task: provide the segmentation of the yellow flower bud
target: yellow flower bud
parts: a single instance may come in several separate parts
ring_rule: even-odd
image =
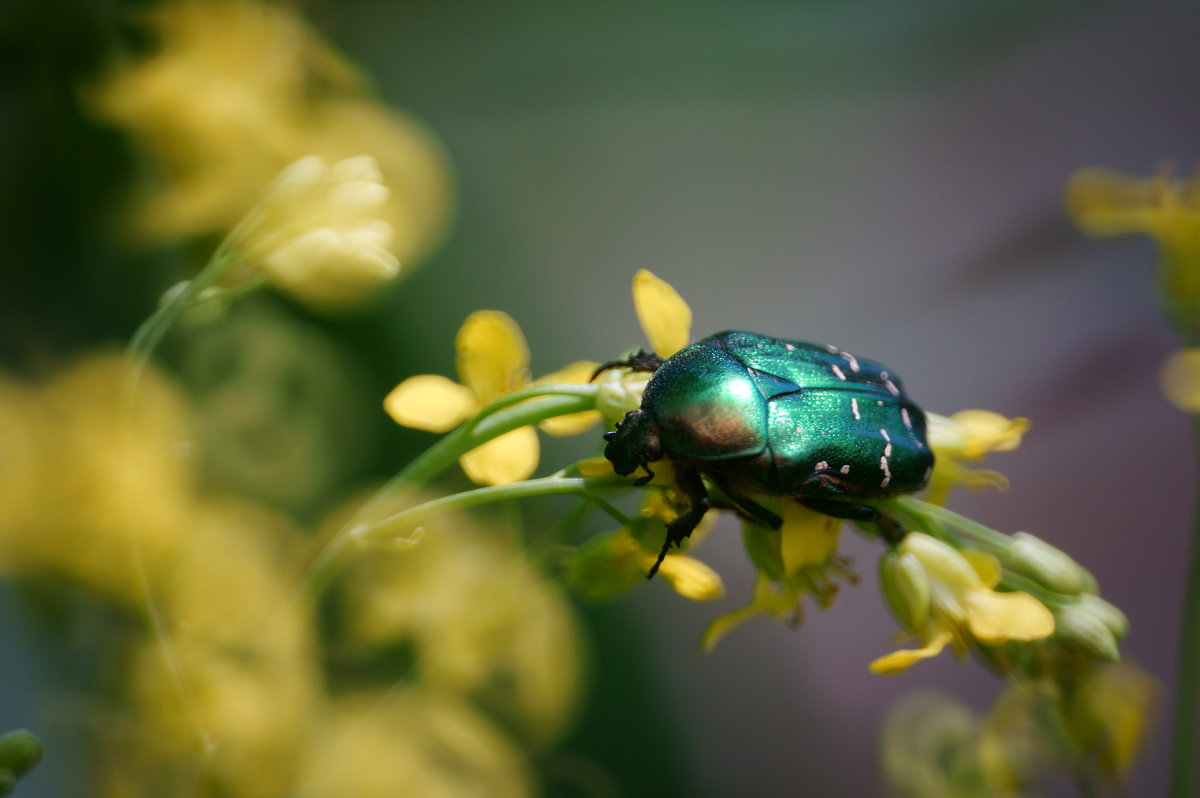
[[[1055,621],[1056,637],[1066,644],[1079,649],[1101,660],[1112,661],[1119,659],[1118,641],[1128,632],[1128,622],[1126,616],[1115,606],[1097,596],[1084,594],[1076,601],[1057,611]]]
[[[596,409],[610,422],[619,422],[630,411],[640,407],[644,389],[652,374],[645,371],[637,371],[626,367],[606,369],[597,379]]]
[[[880,561],[880,587],[889,608],[901,623],[908,628],[917,628],[929,618],[931,588],[928,575],[915,556],[909,552],[887,551]]]
[[[1067,595],[1075,595],[1095,589],[1095,578],[1066,553],[1035,536],[1025,532],[1018,532],[1012,535],[1013,544],[1006,556],[1006,563],[1014,570],[1036,580],[1048,589]]]

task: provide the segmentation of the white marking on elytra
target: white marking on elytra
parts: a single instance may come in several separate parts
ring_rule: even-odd
[[[861,420],[861,416],[858,405],[857,398],[851,397],[851,405],[853,414],[856,420]]]
[[[887,487],[891,478],[886,455],[880,458],[880,467],[884,475],[883,479],[881,483],[881,487]]]
[[[841,352],[842,356],[848,360],[851,370],[856,373],[860,371],[860,367],[856,357],[847,352]]]
[[[909,430],[912,430],[913,428],[912,422],[909,413],[907,409],[902,407],[901,412],[902,421]]]
[[[833,365],[832,368],[833,373],[842,381],[846,381],[847,379],[844,373],[837,365]]]
[[[884,404],[885,403],[881,400],[877,400],[876,404],[877,404],[878,407],[882,407]]]
[[[828,465],[827,461],[820,461],[815,465],[814,470],[819,471],[828,469]]]
[[[795,346],[789,343],[785,345],[785,349],[790,352],[795,350]]]
[[[756,348],[762,349],[763,347],[764,349],[764,344],[762,343],[758,343],[757,345],[756,343]]]
[[[840,350],[836,346],[830,345],[825,345],[825,350],[831,354],[839,354]]]
[[[886,469],[886,457],[890,456],[892,452],[892,444],[889,436],[886,430],[881,428],[880,432],[886,443],[883,455],[884,455],[885,467]]]
[[[799,433],[803,431],[803,430],[802,426],[798,425],[797,424],[794,431]]]
[[[850,465],[846,464],[839,469],[840,473],[845,474],[849,474],[850,470]]]

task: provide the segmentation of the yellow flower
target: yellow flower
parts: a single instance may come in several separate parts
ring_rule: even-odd
[[[508,724],[539,745],[559,735],[572,715],[582,679],[581,639],[574,614],[558,586],[542,577],[519,551],[511,548],[497,530],[480,527],[462,514],[429,519],[420,544],[403,551],[378,550],[356,562],[346,583],[343,628],[368,649],[388,649],[402,643],[409,646],[418,660],[421,684],[449,693],[485,697],[485,704],[504,710]]]
[[[837,578],[855,582],[858,578],[849,568],[846,560],[837,554],[841,524],[840,520],[811,510],[796,501],[787,501],[783,507],[780,530],[775,530],[749,523],[743,525],[743,542],[758,574],[753,598],[750,604],[714,619],[707,627],[701,642],[702,649],[711,651],[723,636],[756,615],[780,618],[790,616],[796,624],[803,618],[803,599],[810,594],[822,609],[830,607],[838,591]]]
[[[261,269],[276,286],[304,302],[320,307],[335,307],[353,302],[370,289],[397,276],[400,264],[390,250],[393,234],[391,226],[379,217],[379,207],[389,196],[374,158],[367,156],[353,157],[330,165],[317,156],[306,156],[289,165],[267,186],[259,202],[227,242],[230,249],[243,257],[252,269]]]
[[[439,375],[420,375],[401,382],[384,400],[384,408],[398,424],[432,432],[446,432],[502,397],[530,386],[528,346],[520,329],[508,315],[498,311],[477,311],[467,318],[456,337],[457,368],[461,384]],[[536,470],[540,448],[535,429],[523,426],[471,450],[459,460],[464,470],[475,483],[490,485],[507,484],[528,478]],[[599,417],[594,411],[556,418],[542,428],[554,435],[576,434],[595,424]],[[586,382],[597,364],[578,362],[538,380],[538,384]]]
[[[1000,473],[984,469],[971,469],[968,464],[980,461],[990,452],[1010,451],[1017,448],[1030,425],[1029,420],[1022,418],[1011,419],[989,411],[972,409],[960,411],[949,417],[927,412],[929,445],[936,455],[936,461],[928,489],[927,501],[942,505],[953,486],[1007,488],[1008,480]]]
[[[657,554],[647,549],[626,528],[606,534],[594,536],[572,554],[565,566],[564,580],[577,593],[592,600],[601,601],[612,599],[646,581],[646,576],[657,560]],[[685,598],[695,601],[714,601],[724,597],[725,589],[720,576],[708,565],[688,555],[668,553],[657,570],[672,589]]]
[[[286,4],[235,0],[175,0],[158,4],[146,18],[155,47],[152,55],[122,60],[88,95],[96,115],[124,127],[147,152],[158,173],[140,201],[136,213],[138,232],[154,239],[227,232],[253,203],[263,184],[284,165],[310,153],[335,161],[366,152],[378,158],[392,194],[380,211],[395,233],[392,252],[407,266],[426,252],[447,227],[452,195],[446,155],[422,125],[379,104],[366,94],[364,79]]]
[[[875,660],[869,667],[872,672],[883,674],[900,673],[919,660],[936,656],[950,643],[962,654],[973,641],[986,645],[996,645],[1008,641],[1030,641],[1046,638],[1054,632],[1054,616],[1040,601],[1022,591],[1000,592],[993,590],[1001,574],[996,558],[979,552],[962,552],[924,533],[910,531],[898,547],[899,558],[911,555],[902,565],[911,583],[927,583],[917,596],[899,580],[889,585],[887,581],[897,579],[886,567],[882,572],[884,595],[899,594],[909,598],[904,602],[889,602],[910,633],[921,639],[922,647],[898,651]]]
[[[1175,180],[1167,169],[1150,178],[1142,178],[1103,168],[1089,168],[1076,172],[1066,187],[1066,207],[1078,225],[1090,235],[1104,237],[1139,233],[1148,235],[1157,243],[1160,252],[1159,287],[1171,321],[1189,340],[1194,341],[1200,316],[1200,181],[1195,177]]]
[[[28,575],[65,577],[125,607],[139,607],[142,599],[134,567],[134,542],[151,574],[156,573],[173,546],[186,535],[195,503],[193,465],[183,445],[190,437],[188,408],[179,388],[154,371],[145,372],[131,413],[122,405],[123,387],[128,374],[128,361],[114,353],[89,356],[41,385],[29,386],[0,379],[0,491],[0,555],[5,567]]]
[[[362,798],[488,796],[492,798],[528,798],[535,793],[529,765],[513,742],[463,696],[438,691],[399,686],[386,692],[340,697],[312,745],[296,787],[287,793],[302,798],[328,798],[335,795]]]

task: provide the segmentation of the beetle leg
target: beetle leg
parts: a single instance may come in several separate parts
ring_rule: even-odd
[[[875,524],[884,540],[891,544],[898,543],[906,533],[904,527],[893,517],[872,506],[825,499],[797,499],[802,504],[815,511],[837,518]]]
[[[680,493],[688,502],[688,509],[666,527],[666,538],[657,560],[647,575],[647,579],[653,578],[672,545],[679,546],[694,530],[710,507],[710,501],[699,471],[691,467],[679,467],[676,471],[677,487]]]
[[[735,505],[735,509],[740,510],[742,514],[773,529],[779,529],[782,524],[782,520],[778,515],[731,488],[725,481],[710,475],[712,480],[726,497]]]

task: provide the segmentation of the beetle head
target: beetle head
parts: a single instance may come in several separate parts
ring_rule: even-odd
[[[627,413],[622,421],[618,423],[615,430],[605,434],[606,444],[604,455],[611,462],[616,473],[623,476],[629,475],[639,467],[645,468],[648,463],[662,459],[664,453],[660,444],[658,428],[651,416],[641,409],[636,409]],[[652,476],[642,479],[648,481]]]

